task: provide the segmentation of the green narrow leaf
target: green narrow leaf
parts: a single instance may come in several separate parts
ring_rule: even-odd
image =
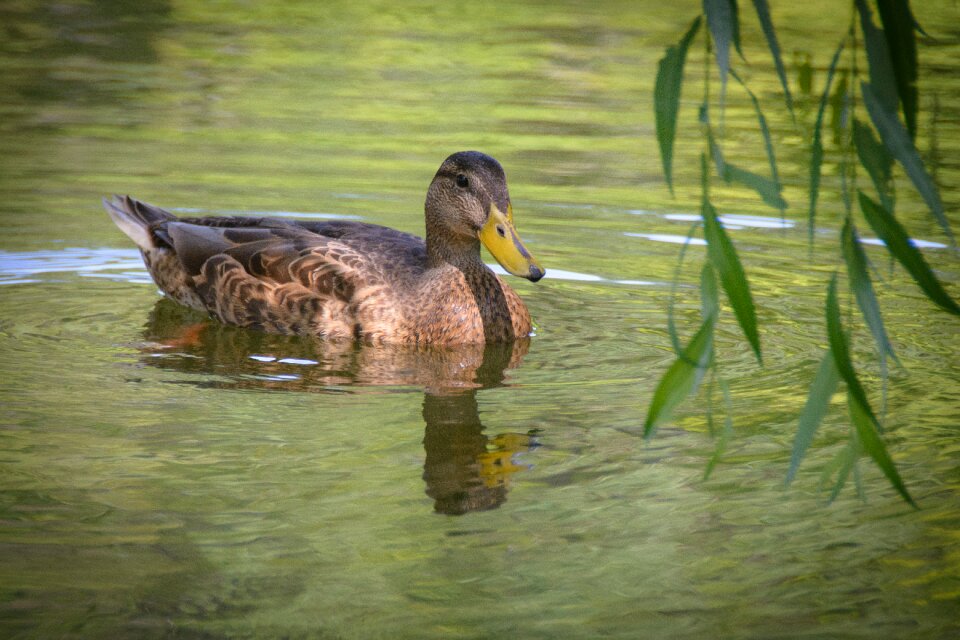
[[[907,128],[911,138],[915,140],[917,129],[918,99],[917,81],[918,77],[918,62],[916,44],[916,22],[912,14],[908,0],[876,0],[896,80],[897,89]]]
[[[888,250],[910,274],[931,301],[950,313],[960,315],[960,307],[947,293],[932,271],[919,250],[912,244],[906,231],[890,213],[873,201],[862,192],[858,192],[860,207],[868,223],[874,231],[883,241]]]
[[[848,276],[858,304],[865,320],[874,338],[881,361],[881,372],[886,379],[886,355],[898,361],[886,332],[877,300],[869,273],[867,259],[854,225],[848,217],[841,233],[842,252],[847,268]]]
[[[707,158],[705,153],[701,152],[700,156],[701,176],[701,192],[703,200],[708,200],[709,198],[710,177]]]
[[[819,368],[810,386],[808,397],[800,417],[792,451],[790,465],[785,481],[788,486],[795,476],[799,466],[813,440],[815,433],[827,411],[839,379],[832,353],[828,350],[821,361]]]
[[[873,24],[871,11],[864,0],[855,0],[855,4],[860,17],[860,22],[869,64],[870,85],[875,88],[876,96],[883,108],[888,111],[896,114],[898,101],[896,79],[886,39],[882,30]]]
[[[694,234],[701,224],[700,222],[695,222],[691,227],[681,248],[671,284],[670,296],[667,311],[667,320],[668,332],[675,352],[678,357],[682,356],[682,351],[675,322],[674,311],[677,286],[679,282],[686,251]]]
[[[769,47],[775,66],[778,75],[785,94],[785,101],[792,118],[794,118],[793,103],[779,46],[775,30],[771,18],[767,0],[753,0],[753,4]]]
[[[716,381],[716,367],[711,367],[710,372],[710,378],[705,395],[706,399],[706,416],[708,431],[711,438],[715,437],[716,431],[714,425],[714,421],[713,394]]]
[[[741,58],[745,60],[741,46],[739,16],[739,12],[737,0],[729,0],[730,10],[732,18],[732,34],[734,47]]]
[[[721,80],[721,94],[720,102],[723,106],[726,89],[727,76],[730,69],[730,57],[729,50],[732,42],[740,53],[738,11],[736,0],[703,0],[703,8],[706,15],[707,24],[714,43],[714,50]]]
[[[850,450],[849,442],[848,445],[834,455],[828,463],[824,465],[822,470],[819,484],[819,488],[822,489],[827,485],[834,473],[842,473],[842,469],[846,464],[846,460],[849,456]],[[855,431],[851,427],[850,431],[853,438],[856,438]]]
[[[828,503],[833,503],[839,495],[849,476],[851,471],[855,468],[856,461],[859,451],[856,440],[855,432],[847,445],[841,450],[837,456],[836,463],[838,469],[837,474],[837,478],[830,495],[828,499]]]
[[[814,138],[811,147],[810,173],[809,188],[808,231],[808,243],[812,255],[814,241],[815,227],[816,205],[819,193],[819,188],[821,176],[820,172],[823,160],[823,150],[819,125],[814,134]]]
[[[851,191],[855,174],[856,165],[850,161],[850,156],[846,153],[842,153],[837,166],[837,171],[840,182],[840,192],[844,208],[845,216],[850,217],[853,205],[853,197]]]
[[[658,72],[655,84],[654,99],[656,130],[665,176],[669,189],[673,194],[672,169],[672,158],[683,76],[683,70],[688,49],[700,26],[701,18],[699,15],[692,23],[685,35],[677,45],[669,47],[664,56],[659,62]]]
[[[717,318],[719,314],[719,299],[715,273],[710,261],[705,261],[701,273],[701,314],[704,321]]]
[[[822,134],[822,127],[825,109],[829,99],[832,81],[842,51],[847,39],[842,40],[834,54],[828,69],[825,87],[820,102],[817,117],[815,122],[813,140],[811,152],[809,192],[808,231],[809,244],[812,250],[814,237],[816,204],[818,197],[823,157]]]
[[[851,218],[847,216],[841,236],[842,254],[846,263],[850,285],[854,292],[858,305],[872,335],[877,349],[881,381],[881,420],[886,411],[886,405],[888,374],[887,357],[891,357],[896,362],[900,364],[887,335],[878,303],[869,273],[869,263]]]
[[[860,162],[867,171],[878,193],[882,204],[886,210],[892,213],[894,209],[894,203],[892,185],[892,169],[893,159],[885,147],[875,137],[871,128],[857,119],[853,121],[853,135],[854,143]]]
[[[720,435],[714,452],[706,467],[703,479],[704,481],[708,480],[720,458],[726,449],[726,445],[733,433],[732,412],[729,388],[725,380],[721,380],[720,382],[723,393],[725,408],[724,428]]]
[[[872,421],[879,426],[878,422],[872,412],[864,390],[856,374],[850,357],[848,344],[846,335],[842,328],[839,305],[837,297],[837,274],[834,273],[829,285],[825,311],[828,339],[836,368],[842,378],[847,385],[849,393],[855,397],[860,404],[869,414]]]
[[[841,324],[839,304],[837,298],[837,274],[834,273],[829,286],[826,307],[826,319],[828,339],[836,368],[847,387],[850,416],[864,450],[872,457],[891,483],[909,504],[916,506],[906,489],[879,435],[880,426],[870,406],[863,388],[857,377],[850,358],[847,340]]]
[[[885,445],[876,428],[876,423],[869,406],[864,406],[851,392],[848,384],[848,408],[850,417],[856,431],[860,444],[865,452],[872,458],[902,498],[912,506],[917,508],[916,504],[910,495],[898,472],[894,463],[887,450]]]
[[[725,162],[722,176],[727,183],[735,182],[752,189],[758,193],[764,202],[773,208],[783,211],[787,205],[781,194],[781,185],[766,177],[727,162]]]
[[[956,243],[944,210],[939,192],[933,180],[927,171],[907,131],[895,112],[884,108],[880,98],[876,96],[872,86],[866,83],[861,83],[861,91],[866,107],[883,143],[893,157],[898,160],[952,243]]]
[[[930,34],[925,31],[922,26],[911,13],[911,17],[913,28],[919,33],[923,36],[927,38],[931,38]],[[898,0],[901,1],[905,1],[909,6],[909,0]]]
[[[722,151],[713,134],[713,130],[709,116],[709,109],[707,104],[703,103],[700,107],[699,112],[699,122],[703,125],[706,135],[711,158],[714,162],[718,175],[724,177],[726,163]]]
[[[771,172],[771,179],[767,181],[772,188],[764,191],[757,189],[760,194],[768,204],[780,210],[782,215],[787,205],[781,196],[782,186],[780,181],[769,127],[758,100],[754,94],[735,71],[731,70],[733,76],[747,92],[753,104],[761,131]]]
[[[719,222],[716,211],[705,197],[702,204],[702,216],[704,223],[704,234],[708,244],[708,257],[719,275],[721,282],[740,325],[754,352],[758,361],[762,366],[762,359],[754,304],[746,276],[733,244]]]
[[[861,501],[865,501],[865,495],[862,478],[862,474],[860,470],[859,460],[862,455],[863,451],[858,439],[855,430],[852,430],[851,443],[850,445],[854,452],[852,468],[856,495]]]
[[[703,323],[684,351],[682,356],[673,362],[659,382],[653,396],[644,425],[644,437],[650,437],[657,426],[669,418],[676,406],[694,390],[709,363],[712,350],[714,320],[710,319]]]

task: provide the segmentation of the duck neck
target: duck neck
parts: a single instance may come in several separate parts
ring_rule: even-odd
[[[426,249],[429,268],[439,268],[450,265],[466,273],[470,273],[485,268],[480,256],[480,242],[477,237],[463,236],[452,236],[446,233],[440,232],[428,222],[426,233]]]
[[[428,235],[426,243],[428,262],[429,268],[439,268],[450,265],[466,273],[474,272],[485,267],[480,256],[480,244],[478,239],[468,239],[461,242],[451,242],[450,240],[438,241]]]

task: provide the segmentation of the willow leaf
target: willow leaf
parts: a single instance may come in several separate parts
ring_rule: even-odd
[[[704,481],[708,480],[712,472],[726,448],[728,442],[733,433],[732,412],[732,404],[730,398],[729,388],[725,380],[721,379],[720,383],[723,393],[725,408],[725,417],[723,430],[720,435],[714,452],[706,467],[705,472],[703,477]]]
[[[669,189],[673,194],[672,169],[672,158],[683,76],[683,70],[688,49],[700,26],[701,18],[699,15],[693,22],[684,36],[678,44],[668,48],[664,56],[659,62],[658,72],[655,84],[654,99],[656,130],[665,176]]]
[[[815,433],[826,413],[838,383],[838,375],[832,353],[828,350],[821,361],[819,368],[810,387],[808,397],[803,410],[800,416],[799,423],[794,441],[790,465],[786,478],[786,484],[791,483],[805,454],[812,442]]]
[[[722,150],[714,136],[707,103],[702,103],[699,110],[699,120],[705,132],[711,158],[714,162],[717,172],[721,177],[725,176],[726,164]],[[703,180],[707,174],[702,173],[702,186],[704,186],[704,194],[706,192],[707,183]],[[702,170],[707,171],[704,167]]]
[[[885,108],[881,100],[875,94],[872,86],[862,82],[861,91],[866,107],[883,143],[894,158],[898,160],[950,240],[954,244],[954,237],[944,211],[939,192],[933,180],[927,171],[906,129],[897,116],[896,112]]]
[[[772,21],[767,0],[753,0],[753,4],[769,47],[775,66],[778,75],[785,94],[785,101],[792,118],[794,117],[793,104],[779,45],[774,27]]]
[[[747,278],[734,246],[719,221],[715,210],[708,200],[704,199],[702,206],[702,216],[704,223],[704,233],[708,246],[708,255],[711,263],[718,273],[723,287],[740,325],[754,352],[758,361],[762,366],[762,360],[755,309]]]
[[[819,122],[815,132],[811,150],[809,192],[808,227],[808,242],[812,253],[814,239],[816,202],[818,198],[820,181],[821,176],[820,171],[823,160],[823,150]]]
[[[865,501],[865,493],[863,485],[862,474],[860,470],[859,460],[862,455],[863,450],[856,435],[855,430],[852,430],[851,443],[851,447],[854,451],[852,470],[856,495],[861,501]]]
[[[886,356],[890,356],[896,361],[897,359],[885,329],[880,310],[869,273],[867,259],[855,228],[851,221],[847,218],[841,236],[842,252],[847,268],[848,276],[860,310],[874,338],[881,361],[881,372],[886,378]]]
[[[706,14],[707,24],[714,43],[714,50],[721,80],[721,106],[724,101],[727,77],[730,69],[730,45],[734,44],[740,53],[738,10],[736,0],[703,0],[704,13]]]
[[[667,420],[677,405],[693,391],[709,363],[712,350],[713,332],[715,321],[711,318],[703,323],[684,351],[682,356],[675,360],[661,379],[654,393],[644,426],[644,437],[649,437],[658,425]]]
[[[675,353],[679,358],[682,354],[682,349],[676,327],[674,310],[675,304],[677,287],[679,282],[686,252],[695,233],[702,223],[697,222],[692,225],[680,250],[676,266],[671,284],[670,296],[667,311],[667,323],[668,331]]]
[[[828,339],[836,368],[847,387],[850,416],[863,449],[871,456],[892,484],[906,501],[912,505],[916,506],[906,489],[879,435],[880,426],[870,406],[862,386],[857,377],[851,361],[846,336],[841,325],[839,304],[837,298],[837,273],[832,278],[829,286],[826,307],[826,318]]]
[[[710,368],[710,379],[705,393],[706,405],[705,417],[706,417],[708,432],[711,438],[716,438],[716,430],[714,424],[714,411],[713,402],[714,388],[716,384],[716,367]]]
[[[912,139],[916,139],[918,106],[918,92],[917,88],[918,70],[918,63],[915,32],[916,22],[912,14],[908,0],[877,0],[877,5],[896,80],[897,91],[908,131]]]
[[[872,129],[867,125],[854,118],[853,127],[853,137],[859,160],[868,173],[878,193],[881,203],[887,211],[892,213],[894,209],[894,203],[892,191],[892,169],[893,159],[885,147],[875,137]]]
[[[885,445],[876,428],[876,422],[868,405],[863,405],[851,392],[848,384],[848,411],[863,450],[871,457],[904,500],[916,508],[917,506],[907,490]]]
[[[842,488],[845,484],[851,472],[855,467],[856,461],[859,454],[859,447],[854,433],[847,445],[838,453],[835,463],[837,467],[837,477],[828,500],[829,503],[833,503],[839,495]]]
[[[841,324],[840,311],[837,296],[837,274],[834,273],[829,286],[825,310],[827,331],[830,350],[833,355],[834,363],[840,376],[847,385],[848,391],[859,403],[869,415],[871,421],[879,427],[879,423],[872,412],[864,390],[855,372],[850,356],[847,338]]]
[[[783,211],[787,205],[781,194],[782,184],[764,176],[747,170],[725,161],[722,175],[726,183],[735,182],[752,189],[757,192],[765,203],[774,208]]]
[[[834,54],[828,69],[825,87],[821,98],[815,123],[811,154],[809,192],[808,229],[809,243],[812,249],[814,237],[816,204],[818,197],[823,157],[822,134],[822,127],[825,110],[829,100],[831,86],[838,62],[846,41],[842,40]]]
[[[822,490],[835,474],[842,474],[851,453],[851,448],[848,441],[848,445],[836,453],[824,466],[821,471],[821,475],[819,485]],[[851,428],[851,436],[855,439],[856,435],[854,430]],[[829,499],[831,500],[836,496],[833,496]]]
[[[860,207],[868,223],[890,252],[910,274],[931,301],[950,313],[960,315],[960,307],[947,293],[932,271],[919,250],[912,244],[906,231],[892,215],[862,192],[858,192]]]
[[[740,57],[745,60],[741,46],[739,15],[738,0],[728,0],[730,7],[730,11],[732,18],[733,28],[732,32],[733,38],[733,43],[736,50]]]
[[[704,321],[712,318],[716,319],[719,314],[719,300],[715,272],[709,261],[705,261],[701,273],[701,314]]]
[[[883,31],[875,26],[872,19],[872,13],[864,0],[855,0],[855,4],[859,14],[869,66],[870,85],[875,88],[876,96],[883,108],[895,114],[897,110],[898,100],[896,78],[886,38]]]
[[[749,95],[755,110],[763,139],[766,153],[770,167],[771,175],[770,182],[773,188],[766,194],[776,194],[768,199],[764,192],[758,191],[767,203],[781,210],[782,214],[788,204],[781,197],[782,185],[780,181],[770,131],[759,102],[754,94],[735,71],[731,70],[733,76]]]

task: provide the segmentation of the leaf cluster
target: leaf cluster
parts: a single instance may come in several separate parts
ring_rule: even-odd
[[[874,195],[857,189],[854,199],[849,180],[841,180],[842,199],[848,204],[838,247],[839,260],[846,266],[846,280],[875,345],[885,390],[888,358],[898,363],[870,275],[871,267],[860,241],[852,204],[855,199],[860,215],[933,304],[952,315],[960,315],[960,306],[950,297],[896,216],[893,171],[898,164],[952,244],[956,244],[940,195],[915,146],[919,100],[917,85],[917,25],[907,0],[876,0],[879,26],[866,0],[853,0],[851,23],[831,58],[810,141],[808,218],[809,240],[812,249],[824,154],[823,126],[828,106],[842,113],[848,132],[833,139],[840,146],[842,175],[855,175],[859,167],[869,176]],[[759,101],[732,65],[731,47],[743,58],[740,37],[740,15],[737,0],[703,0],[703,14],[696,16],[678,43],[668,48],[659,63],[654,97],[657,138],[667,186],[673,191],[673,151],[687,56],[703,25],[706,50],[713,52],[722,87],[717,102],[722,119],[728,76],[744,88],[755,110],[770,169],[769,177],[746,171],[726,159],[711,122],[710,73],[705,74],[699,117],[705,145],[701,158],[701,222],[692,229],[687,241],[700,225],[707,244],[707,260],[701,273],[702,322],[686,346],[681,346],[671,311],[668,327],[677,356],[656,387],[643,428],[649,438],[683,400],[695,392],[707,373],[717,377],[713,332],[719,320],[718,279],[738,323],[760,366],[764,363],[754,301],[743,266],[709,196],[711,176],[752,188],[764,202],[783,213],[786,208],[768,125]],[[832,497],[838,495],[861,453],[869,456],[905,501],[916,507],[884,443],[882,425],[856,372],[849,345],[849,337],[842,324],[838,290],[839,272],[834,273],[827,286],[824,305],[825,331],[829,347],[811,384],[798,426],[786,482],[792,481],[841,382],[845,387],[851,431],[848,447],[840,454]],[[783,90],[785,106],[795,122],[793,102],[767,0],[751,0]],[[840,83],[832,87],[846,51],[855,51],[861,38],[868,62],[867,78],[862,78],[854,56]],[[729,407],[724,433],[707,473],[713,468],[730,430]],[[729,398],[726,382],[720,378],[725,398]]]

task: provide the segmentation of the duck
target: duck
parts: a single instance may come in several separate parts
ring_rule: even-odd
[[[163,294],[183,305],[205,312],[223,323],[275,333],[312,336],[324,339],[384,343],[447,345],[509,342],[530,337],[533,326],[528,309],[518,294],[480,258],[481,243],[508,273],[537,283],[546,272],[529,252],[516,230],[504,169],[495,158],[475,150],[452,153],[443,161],[428,188],[424,208],[425,238],[371,223],[349,220],[316,221],[250,216],[179,217],[164,209],[123,195],[103,200],[106,211],[118,227],[138,246],[147,270]]]

